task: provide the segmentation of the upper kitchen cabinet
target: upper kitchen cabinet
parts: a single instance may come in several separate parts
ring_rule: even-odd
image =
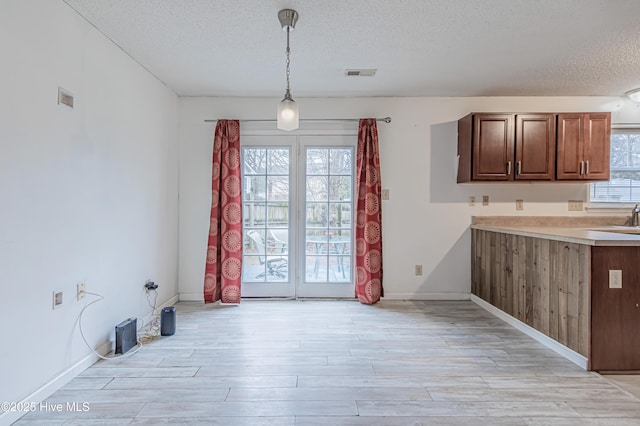
[[[474,113],[458,120],[458,150],[459,162],[457,182],[484,181],[546,180],[553,180],[555,168],[555,114]]]
[[[610,113],[568,113],[558,114],[557,153],[557,160],[556,179],[561,180],[608,180],[610,175]]]
[[[532,180],[553,180],[555,168],[555,114],[518,114],[516,117],[516,124],[515,143],[516,147],[515,156],[515,179]]]

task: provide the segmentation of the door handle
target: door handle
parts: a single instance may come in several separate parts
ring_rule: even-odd
[[[584,174],[584,161],[580,161],[580,170],[579,174],[582,175]]]
[[[517,161],[516,166],[516,174],[519,175],[521,174],[521,163],[522,163],[521,161]]]
[[[508,161],[507,164],[507,175],[508,177],[511,173],[511,161]]]
[[[587,160],[586,163],[586,175],[588,175],[590,173],[589,160]]]

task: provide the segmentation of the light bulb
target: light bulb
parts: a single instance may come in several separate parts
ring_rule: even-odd
[[[298,106],[296,102],[292,99],[288,99],[284,98],[278,105],[277,120],[277,128],[281,130],[291,131],[299,128],[299,117]]]
[[[281,112],[281,116],[282,120],[287,121],[289,121],[293,119],[295,115],[294,111],[290,108],[288,107],[284,107]]]

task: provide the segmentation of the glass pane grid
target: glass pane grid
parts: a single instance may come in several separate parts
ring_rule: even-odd
[[[288,172],[290,162],[288,149],[262,148],[254,148],[244,147],[243,151],[244,189],[243,224],[244,241],[243,264],[243,282],[264,283],[289,282],[289,273],[288,236],[282,241],[274,239],[274,229],[283,230],[288,233],[290,197],[289,191],[290,179]]]
[[[307,150],[306,193],[306,203],[305,278],[305,282],[330,283],[349,282],[351,278],[351,223],[352,163],[353,151],[349,149],[314,148]]]
[[[640,134],[637,129],[632,129],[628,130],[613,130],[611,136],[610,179],[608,182],[600,182],[592,183],[590,189],[590,202],[610,202],[614,203],[618,202],[622,203],[627,202],[640,202]]]

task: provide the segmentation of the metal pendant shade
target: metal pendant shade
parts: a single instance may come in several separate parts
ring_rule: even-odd
[[[290,56],[289,35],[291,30],[295,29],[295,25],[298,19],[298,14],[295,10],[289,9],[279,10],[278,17],[283,30],[287,32],[286,59],[286,90],[283,100],[278,104],[277,115],[277,129],[290,131],[299,128],[299,114],[298,105],[292,97],[290,91]]]

